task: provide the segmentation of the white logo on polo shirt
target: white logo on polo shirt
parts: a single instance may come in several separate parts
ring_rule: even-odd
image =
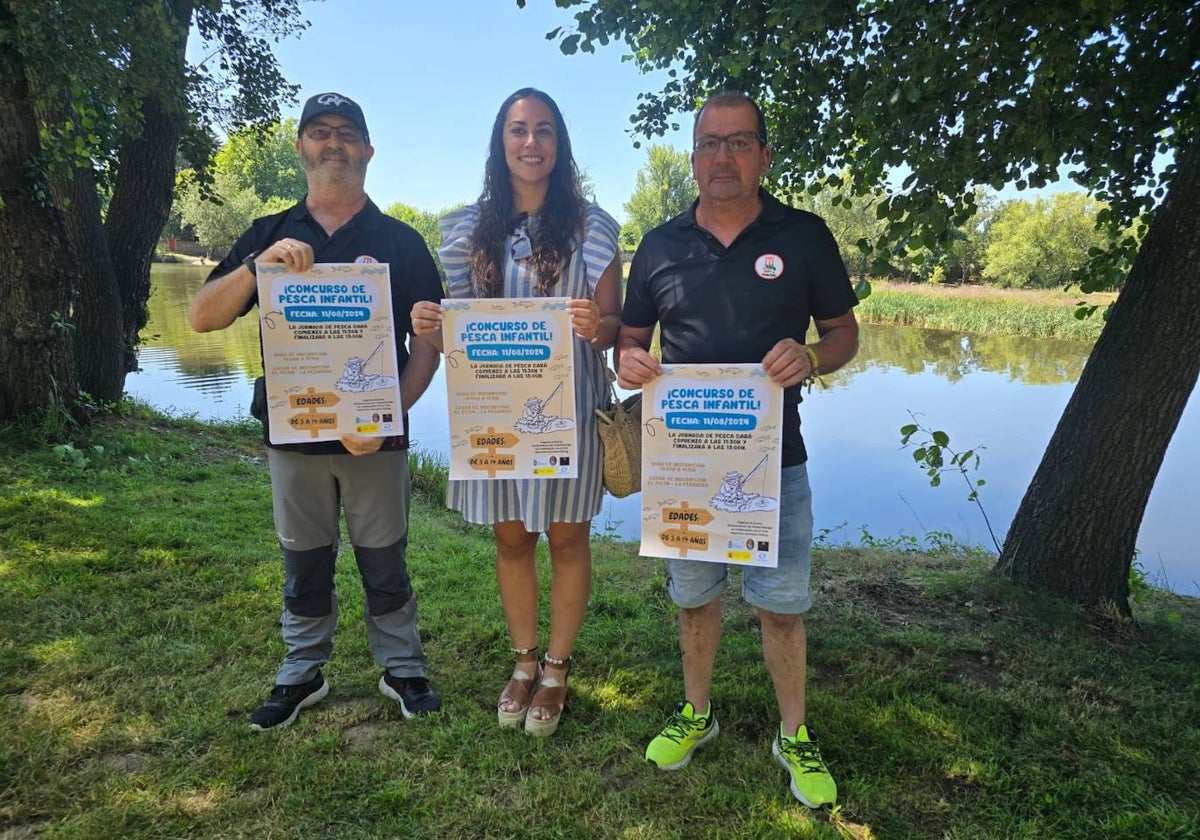
[[[376,263],[379,261],[372,256],[368,255],[361,255],[356,257],[354,261],[357,264],[365,264]]]
[[[784,267],[784,263],[781,257],[775,254],[764,254],[757,259],[755,263],[755,271],[758,276],[763,279],[772,280],[777,278],[782,274]]]

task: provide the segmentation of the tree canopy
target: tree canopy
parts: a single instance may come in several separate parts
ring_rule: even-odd
[[[303,198],[307,190],[307,183],[301,160],[294,146],[298,135],[298,121],[293,117],[263,126],[249,126],[232,133],[213,158],[213,173],[228,175],[239,188],[251,190],[262,201],[279,198],[295,202]]]
[[[202,194],[197,184],[193,182],[183,188],[177,205],[182,221],[193,229],[200,244],[204,247],[209,258],[223,257],[255,218],[264,215],[264,203],[251,188],[242,186],[229,174],[218,173],[208,191]]]
[[[442,240],[438,222],[439,218],[462,207],[461,203],[444,208],[436,212],[426,211],[401,202],[395,202],[383,210],[385,214],[405,223],[414,228],[421,235],[434,258],[443,281],[445,281],[445,272],[438,255]]]
[[[295,87],[285,82],[270,50],[270,41],[301,28],[297,0],[110,0],[100,3],[77,0],[0,1],[0,115],[9,137],[0,146],[0,259],[8,268],[0,277],[0,294],[13,304],[0,313],[0,355],[6,362],[0,385],[0,420],[78,406],[81,388],[104,403],[119,399],[146,317],[150,260],[170,209],[178,155],[204,173],[215,148],[215,130],[277,120],[280,104],[294,98]],[[194,66],[185,58],[188,35],[193,29],[208,55]]]
[[[567,54],[623,40],[640,68],[667,71],[664,88],[640,95],[633,123],[646,135],[660,134],[682,112],[690,113],[707,92],[738,88],[760,101],[770,124],[775,180],[792,191],[840,185],[843,171],[853,173],[853,190],[887,192],[878,205],[883,241],[897,250],[936,248],[974,213],[976,185],[1032,187],[1047,185],[1062,171],[1107,207],[1101,215],[1120,247],[1092,258],[1091,276],[1103,286],[1128,268],[1129,276],[1008,533],[997,567],[1017,580],[1039,585],[1091,606],[1104,601],[1128,611],[1128,575],[1141,518],[1163,456],[1200,371],[1200,267],[1193,255],[1200,246],[1200,158],[1195,149],[1200,88],[1200,1],[1102,0],[1017,5],[999,0],[826,2],[795,0],[767,3],[710,4],[699,0],[561,0],[560,6],[575,7],[574,23],[551,32]]]
[[[1048,198],[1039,198],[1032,202],[1021,200],[1006,202],[998,208],[990,228],[982,275],[988,281],[1004,287],[1056,288],[1066,286],[1076,274],[1087,266],[1089,251],[1109,246],[1108,238],[1097,228],[1096,217],[1103,208],[1084,194],[1062,192]]]
[[[697,195],[696,185],[691,176],[689,154],[669,146],[655,144],[648,147],[646,165],[637,173],[634,191],[623,207],[629,218],[621,233],[622,247],[632,250],[647,232],[687,209]]]
[[[667,69],[670,79],[661,91],[641,93],[633,125],[648,136],[663,133],[683,113],[690,113],[706,91],[740,89],[761,100],[772,128],[775,176],[783,187],[815,186],[821,176],[851,171],[864,193],[901,175],[903,182],[881,206],[892,242],[930,244],[956,221],[961,223],[974,211],[973,185],[1041,187],[1056,179],[1065,164],[1075,182],[1111,206],[1112,217],[1125,227],[1161,200],[1176,166],[1172,160],[1158,173],[1155,164],[1194,139],[1200,72],[1200,30],[1196,2],[1089,0],[1018,10],[999,0],[929,4],[916,2],[825,3],[806,0],[726,7],[693,0],[564,0],[559,5],[576,8],[575,25],[555,30],[565,52],[591,51],[617,37],[634,47],[633,59],[642,70]]]

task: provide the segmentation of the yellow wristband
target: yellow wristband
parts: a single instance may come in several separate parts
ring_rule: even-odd
[[[803,345],[803,348],[810,361],[810,377],[815,378],[819,376],[819,360],[814,349],[807,345]]]
[[[819,384],[824,388],[828,386],[820,376],[819,371],[819,360],[814,349],[806,345],[802,345],[803,348],[810,361],[810,373],[800,382],[801,386],[807,386],[808,392],[811,393],[812,385],[815,382]]]

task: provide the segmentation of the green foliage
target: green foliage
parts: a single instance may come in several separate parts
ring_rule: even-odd
[[[621,245],[626,250],[633,250],[647,232],[687,209],[697,196],[696,186],[691,176],[689,154],[665,145],[651,145],[647,151],[647,164],[637,173],[634,192],[624,206],[628,221],[621,231]],[[630,243],[634,248],[626,248]]]
[[[300,157],[296,150],[297,121],[295,117],[263,126],[251,126],[233,133],[214,157],[214,174],[226,176],[239,190],[250,189],[263,203],[275,198],[284,199],[287,204],[293,204],[303,198],[307,191],[307,182]]]
[[[976,214],[950,230],[944,240],[932,247],[894,248],[885,253],[878,252],[874,246],[886,233],[888,225],[880,216],[880,209],[887,198],[886,191],[877,188],[862,192],[855,188],[849,176],[835,176],[824,179],[798,194],[787,195],[790,205],[816,213],[823,218],[837,242],[848,272],[853,277],[879,277],[893,280],[940,283],[963,283],[979,281],[983,250],[994,204],[991,192],[983,188],[975,191]]]
[[[1080,192],[1056,193],[1051,199],[1038,198],[1034,201],[1012,200],[999,206],[989,229],[989,239],[984,260],[983,276],[987,281],[1003,287],[1024,288],[1052,288],[1065,286],[1088,265],[1090,252],[1110,247],[1112,239],[1097,228],[1097,217],[1104,207]]]
[[[104,446],[96,445],[82,449],[77,449],[71,441],[61,444],[57,444],[51,448],[55,455],[68,465],[77,469],[84,469],[91,465],[93,458],[98,458],[104,454]]]
[[[950,447],[950,436],[944,431],[930,429],[917,420],[917,416],[910,413],[914,422],[900,428],[902,448],[914,447],[912,454],[913,460],[925,469],[932,487],[940,486],[942,477],[947,471],[957,473],[967,485],[969,490],[967,500],[976,505],[982,515],[997,552],[1001,552],[1001,546],[995,535],[989,519],[980,499],[979,491],[987,482],[983,479],[972,480],[969,473],[980,468],[980,453],[985,447],[981,446],[959,452]],[[922,437],[916,441],[911,440],[919,433]]]
[[[1057,298],[1053,301],[1040,300],[1020,292],[1006,294],[972,286],[966,290],[974,294],[939,293],[939,289],[924,287],[897,289],[881,285],[856,308],[856,315],[862,322],[900,326],[914,326],[932,330],[948,330],[984,335],[1009,335],[1095,342],[1104,324],[1100,319],[1078,319],[1070,298]]]
[[[430,251],[435,255],[441,243],[441,237],[438,225],[439,214],[423,210],[397,201],[383,210],[385,214],[405,223],[420,233]]]
[[[408,453],[408,465],[413,495],[419,495],[430,504],[443,504],[448,487],[448,466],[445,458],[438,453],[420,449],[410,449]]]
[[[446,272],[442,265],[442,258],[438,257],[438,248],[442,246],[442,231],[438,227],[439,218],[461,207],[463,204],[456,204],[435,212],[415,209],[413,205],[396,202],[384,210],[384,214],[396,218],[420,234],[438,267],[438,273],[445,284]]]
[[[854,189],[864,195],[888,185],[893,173],[905,166],[907,175],[879,206],[879,218],[887,223],[880,242],[908,250],[939,247],[951,229],[966,222],[976,210],[975,185],[1041,187],[1057,178],[1061,164],[1072,166],[1072,178],[1110,208],[1102,220],[1123,231],[1161,201],[1175,168],[1173,162],[1157,173],[1155,159],[1190,144],[1196,136],[1200,66],[1195,60],[1196,0],[1167,4],[1154,0],[1119,3],[1080,2],[1015,7],[1001,0],[932,4],[907,0],[874,0],[864,3],[815,3],[804,0],[738,5],[638,0],[562,0],[560,5],[574,9],[574,25],[552,31],[566,54],[616,40],[626,41],[640,70],[668,70],[663,90],[641,95],[632,123],[647,136],[662,135],[680,112],[690,113],[707,91],[738,88],[762,101],[771,130],[775,178],[793,193],[833,172],[854,172]]]
[[[184,129],[180,144],[187,162],[203,173],[213,151],[213,125],[235,126],[262,121],[278,115],[280,102],[293,98],[297,87],[284,81],[268,43],[303,28],[297,0],[251,0],[235,3],[193,2],[189,0],[167,3],[144,0],[108,0],[102,3],[68,0],[51,4],[12,4],[12,15],[0,21],[0,42],[18,51],[35,84],[47,167],[63,171],[75,166],[94,166],[101,184],[111,183],[124,162],[120,160],[122,139],[139,135],[146,100],[158,101],[178,116]],[[206,58],[189,67],[183,53],[190,23]]]
[[[230,175],[218,174],[208,194],[194,182],[184,189],[178,205],[182,221],[194,230],[198,240],[205,248],[209,257],[227,252],[255,218],[265,215],[263,203],[251,188],[239,186]]]
[[[445,271],[437,254],[441,244],[441,235],[438,223],[439,218],[463,206],[461,203],[433,212],[422,210],[400,202],[396,202],[384,209],[384,213],[414,228],[423,238],[437,265],[438,271],[444,284],[446,278]]]

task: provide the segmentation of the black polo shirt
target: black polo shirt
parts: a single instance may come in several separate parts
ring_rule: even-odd
[[[410,315],[413,304],[419,300],[440,301],[444,293],[435,264],[422,237],[411,227],[386,215],[370,200],[351,220],[329,236],[307,209],[305,199],[282,213],[256,219],[227,255],[211,272],[206,283],[237,269],[249,255],[264,250],[282,238],[291,238],[311,244],[316,263],[376,262],[388,264],[396,339],[397,373],[402,372],[409,358],[405,337],[413,332]],[[278,445],[274,448],[314,454],[334,454],[347,452],[339,440],[327,440],[313,443]],[[260,376],[256,381],[251,413],[263,423],[265,440],[270,447],[264,381]],[[407,435],[386,438],[381,450],[407,449]],[[258,302],[256,291],[241,314],[248,314]],[[404,420],[407,431],[409,421],[406,414]]]
[[[632,261],[621,320],[632,327],[651,327],[660,322],[663,363],[759,363],[779,340],[790,337],[803,345],[811,319],[824,320],[844,315],[858,303],[836,243],[820,216],[786,206],[761,189],[762,213],[727,247],[695,223],[696,206],[644,235]],[[783,467],[807,461],[799,420],[800,385],[784,390]]]

